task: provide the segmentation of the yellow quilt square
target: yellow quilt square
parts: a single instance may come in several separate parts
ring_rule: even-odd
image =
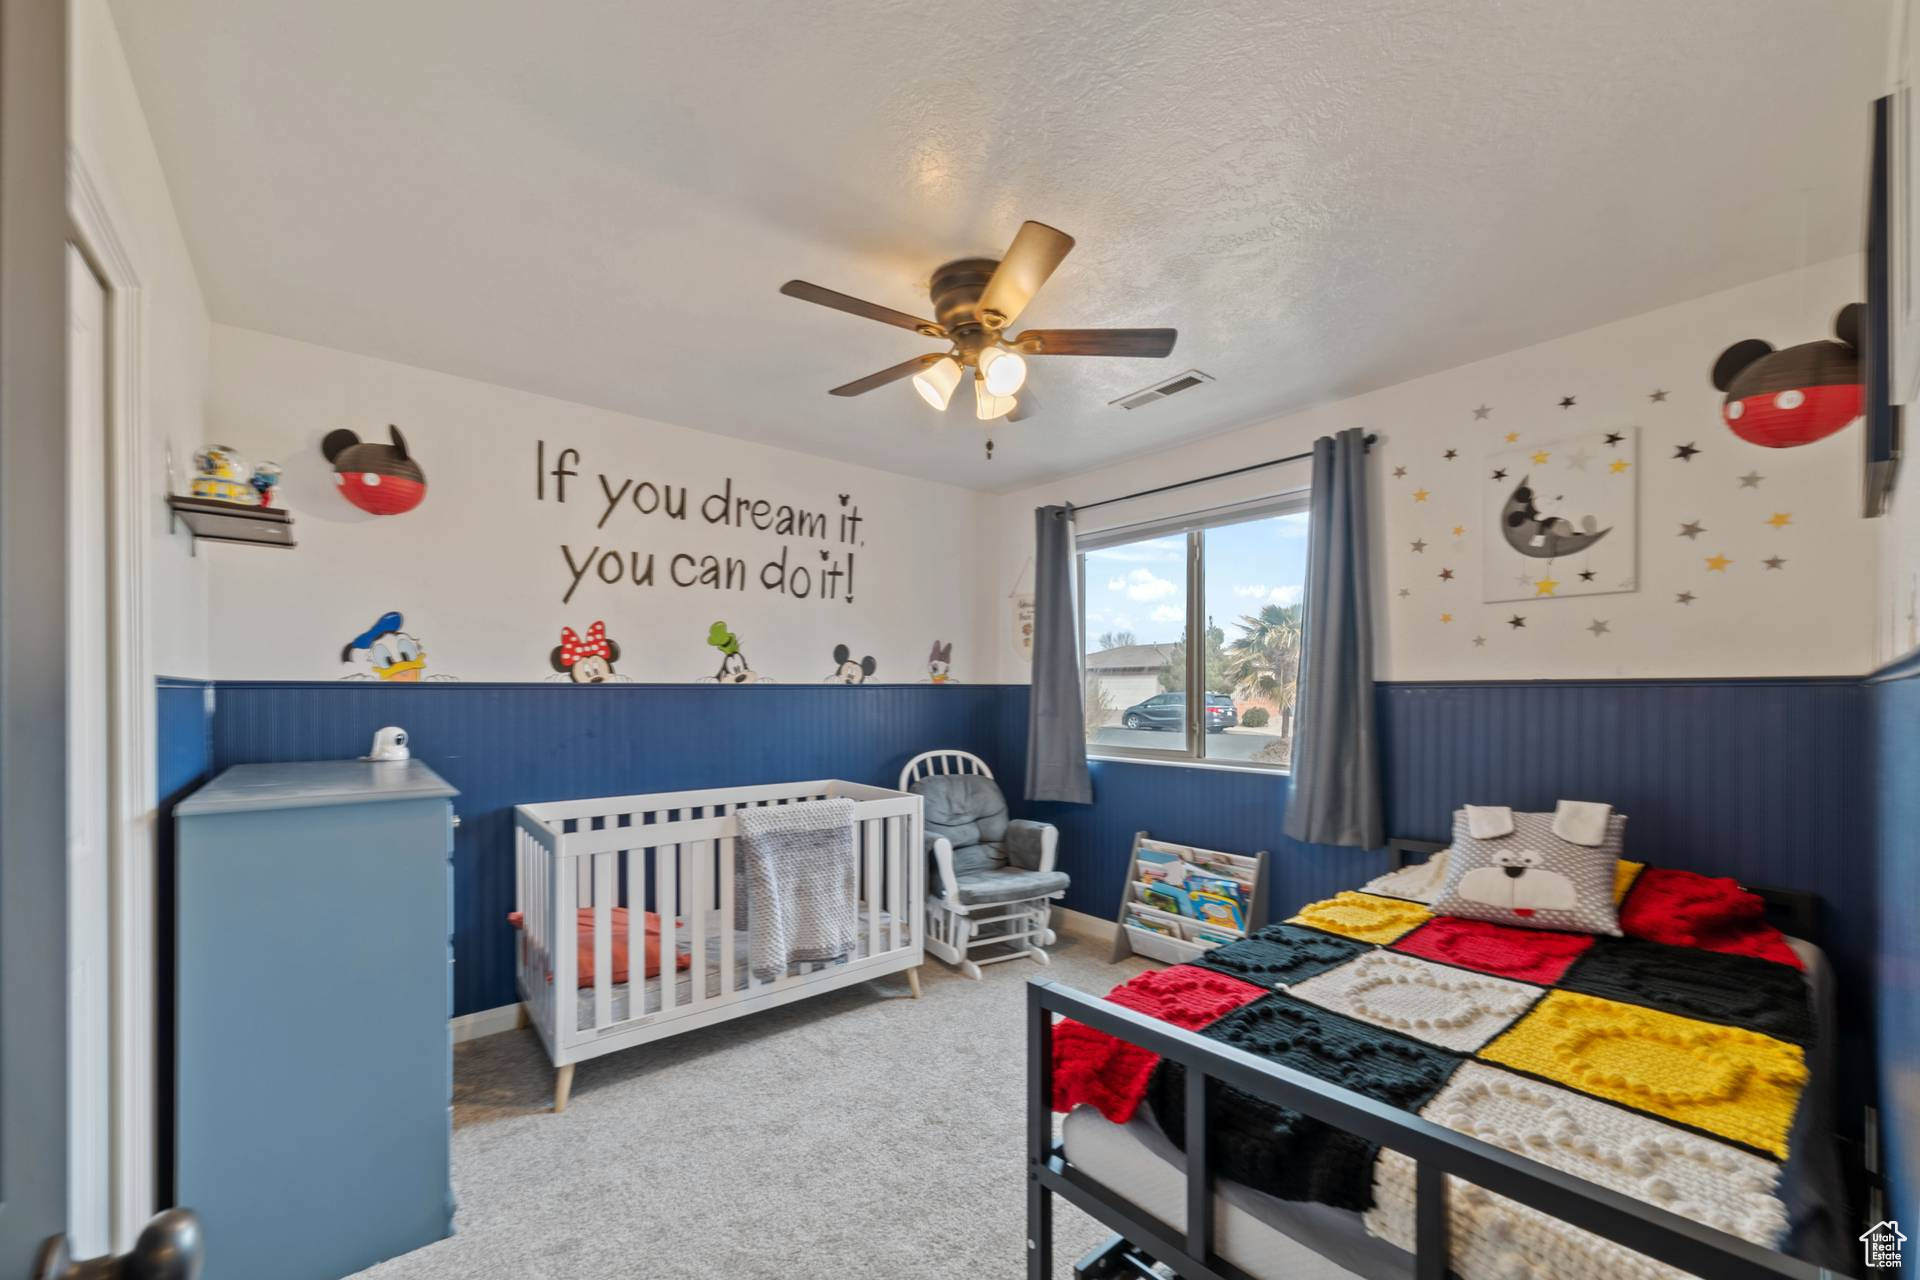
[[[1644,870],[1645,864],[1621,859],[1616,862],[1612,896],[1616,906],[1622,901],[1640,871]]]
[[[1475,1055],[1599,1097],[1680,1122],[1786,1159],[1789,1132],[1808,1073],[1801,1048],[1761,1034],[1573,992],[1553,990],[1525,1017]]]
[[[1309,904],[1288,921],[1366,942],[1383,945],[1394,941],[1431,918],[1431,912],[1422,904],[1356,891],[1343,891],[1332,898]]]

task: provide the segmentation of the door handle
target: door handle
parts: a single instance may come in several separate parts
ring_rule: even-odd
[[[197,1280],[202,1266],[202,1231],[196,1214],[189,1209],[174,1208],[155,1215],[143,1229],[132,1250],[122,1255],[109,1255],[87,1260],[72,1260],[66,1235],[52,1236],[44,1243],[33,1280]]]

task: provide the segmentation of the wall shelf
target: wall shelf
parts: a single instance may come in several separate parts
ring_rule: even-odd
[[[196,543],[201,540],[288,548],[296,546],[292,532],[293,524],[290,513],[284,509],[169,494],[167,500],[170,511],[170,531],[180,522],[187,526]]]

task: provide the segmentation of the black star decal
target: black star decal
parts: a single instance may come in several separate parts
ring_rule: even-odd
[[[1441,580],[1451,580],[1454,576],[1454,572],[1449,568],[1443,568],[1438,575]]]
[[[1651,403],[1659,403],[1664,402],[1668,395],[1667,391],[1663,389],[1657,389],[1650,393],[1648,397]]]
[[[1454,449],[1447,449],[1443,456],[1445,460],[1454,460],[1457,456],[1457,451]]]
[[[1690,462],[1692,457],[1701,451],[1691,442],[1676,447],[1674,458],[1683,461]]]
[[[1621,442],[1624,438],[1623,434],[1615,432],[1609,432],[1605,438],[1605,442],[1608,446],[1612,446]]]
[[[1509,619],[1508,625],[1515,629],[1522,629],[1526,624],[1526,619],[1521,615],[1515,615]]]
[[[1559,405],[1562,409],[1573,407],[1576,402],[1576,397],[1569,395],[1561,398]]]
[[[1684,591],[1676,595],[1676,603],[1683,605],[1689,605],[1696,597],[1689,591]]]
[[[1508,474],[1505,469],[1496,469],[1492,474],[1491,478],[1496,481],[1504,480]]]
[[[1592,581],[1596,576],[1596,571],[1588,570],[1579,572],[1579,576],[1582,581]]]

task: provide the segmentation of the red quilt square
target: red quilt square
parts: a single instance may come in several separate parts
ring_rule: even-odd
[[[1778,930],[1764,920],[1764,901],[1728,877],[1709,877],[1691,871],[1649,867],[1639,875],[1620,907],[1619,924],[1627,937],[1724,953],[1751,956],[1801,968],[1802,963]]]
[[[1591,935],[1518,928],[1493,923],[1441,915],[1394,943],[1390,949],[1526,983],[1551,986],[1594,943]]]
[[[1110,1121],[1123,1124],[1133,1117],[1160,1056],[1069,1019],[1060,1021],[1053,1033],[1053,1110],[1065,1113],[1081,1103],[1093,1105]],[[1263,988],[1198,966],[1180,965],[1141,973],[1107,993],[1107,1000],[1195,1032],[1230,1012],[1269,993]]]

